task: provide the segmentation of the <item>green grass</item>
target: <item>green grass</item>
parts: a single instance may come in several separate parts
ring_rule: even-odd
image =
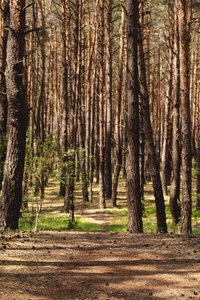
[[[27,217],[23,217],[19,219],[19,230],[22,231],[32,231],[34,227],[35,223],[35,216],[31,215],[33,216]]]
[[[104,225],[102,226],[104,231],[120,232],[127,232],[127,225],[119,224],[115,224],[111,225]]]
[[[120,209],[108,210],[107,210],[103,212],[104,214],[119,215],[127,215],[128,213],[128,209],[127,208],[123,208],[123,209],[118,210]]]
[[[193,205],[192,210],[192,221],[200,221],[200,210],[197,210],[195,205],[194,207]]]
[[[110,231],[117,232],[126,232],[127,230],[127,225],[123,223],[123,224],[101,225],[95,224],[97,223],[92,223],[86,219],[82,218],[76,218],[74,222],[74,226],[73,230],[77,231],[90,232]],[[38,227],[38,231],[43,231],[58,230],[56,231],[64,230],[68,230],[69,228],[68,226],[69,222],[68,218],[51,218],[49,217],[45,218],[41,217],[39,218]],[[32,231],[35,225],[35,220],[32,218],[30,218],[25,217],[20,219],[19,224],[19,230],[22,231]]]
[[[100,232],[104,231],[121,232],[127,232],[127,228],[128,218],[127,216],[122,216],[124,217],[114,219],[114,224],[106,225],[101,225],[94,223],[92,223],[86,219],[82,218],[76,218],[74,222],[74,226],[73,231],[92,232]],[[38,224],[38,231],[44,231],[55,230],[59,231],[64,230],[69,230],[68,226],[68,222],[69,222],[68,218],[52,218],[48,217],[46,218],[40,217]],[[143,218],[143,233],[157,233],[157,227],[155,215],[153,213],[154,208],[149,208],[148,212],[152,219],[146,218],[148,217]],[[19,230],[24,231],[32,231],[34,227],[35,223],[34,218],[26,217],[20,219],[19,224]],[[167,221],[168,232],[173,232],[177,233],[180,232],[180,224],[174,229],[172,226],[172,222],[170,218]],[[195,215],[193,215],[192,220],[194,222],[200,221],[200,212],[194,209]],[[195,227],[195,224],[193,227],[193,233],[200,233],[200,228]]]
[[[156,233],[157,231],[157,226],[156,221],[152,222],[154,221],[150,221],[146,219],[143,219],[143,232],[146,233]]]
[[[63,230],[68,230],[69,228],[69,220],[66,216],[66,218],[63,217],[57,218],[46,217],[46,218],[41,217],[39,218],[38,227],[38,231],[47,231],[54,230],[58,231]],[[100,226],[97,224],[89,222],[87,219],[81,218],[76,218],[74,222],[74,226],[73,230],[80,231],[90,232],[105,231],[103,227],[104,226]],[[35,225],[35,218],[23,217],[25,218],[20,218],[19,223],[19,230],[22,231],[32,231]]]
[[[92,223],[86,219],[82,218],[76,218],[74,224],[74,228],[73,230],[77,231],[90,232],[94,232],[103,231],[102,227],[100,225],[93,223]]]

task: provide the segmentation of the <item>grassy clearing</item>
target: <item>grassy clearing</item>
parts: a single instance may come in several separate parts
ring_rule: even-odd
[[[109,224],[100,224],[94,220],[94,222],[84,217],[78,217],[78,215],[84,215],[85,210],[89,211],[92,210],[94,211],[98,209],[99,186],[95,183],[93,185],[93,202],[91,203],[83,204],[82,199],[81,183],[76,183],[75,196],[75,214],[76,216],[74,224],[74,228],[70,230],[90,232],[106,231],[121,232],[127,232],[128,214],[126,199],[126,188],[124,178],[119,179],[118,197],[117,202],[118,208],[111,208],[111,200],[107,201],[107,209],[97,213],[104,217],[102,219],[107,220],[107,215],[110,221]],[[58,196],[59,192],[59,185],[54,178],[52,179],[47,187],[45,197],[39,219],[38,226],[38,230],[69,230],[69,224],[68,214],[62,213],[63,199]],[[147,183],[144,188],[145,193],[143,202],[145,209],[143,213],[143,227],[144,233],[156,233],[157,229],[156,220],[156,209],[153,192],[152,183]],[[29,204],[29,212],[22,213],[22,217],[19,222],[19,229],[22,231],[32,231],[35,226],[35,221],[36,197],[32,197],[33,193],[30,193]],[[192,195],[194,205],[192,209],[192,217],[193,233],[200,233],[200,211],[197,211],[195,205],[195,191],[193,188]],[[172,227],[171,215],[169,205],[169,196],[167,196],[165,200],[166,204],[166,213],[168,232],[180,232],[180,224],[175,228]]]
[[[91,232],[100,232],[104,231],[121,232],[127,232],[127,228],[128,218],[122,210],[122,215],[120,216],[119,212],[114,212],[112,213],[119,217],[113,219],[113,224],[102,225],[91,222],[85,218],[75,218],[74,228],[70,230],[78,231]],[[38,230],[41,231],[55,230],[59,231],[64,230],[69,230],[69,223],[68,217],[61,217],[57,218],[51,217],[39,217]],[[153,215],[154,207],[148,207],[149,212],[145,211],[145,217],[143,217],[143,229],[144,233],[157,233],[157,227],[155,215],[154,213]],[[24,217],[20,219],[19,226],[19,230],[24,231],[32,231],[35,225],[35,217]],[[193,226],[193,233],[200,233],[200,229],[198,226],[200,219],[199,211],[197,214],[192,216]],[[180,224],[175,228],[173,228],[171,219],[167,219],[168,232],[180,233]],[[110,214],[110,212],[107,213]]]
[[[88,232],[100,232],[105,231],[122,232],[126,232],[127,230],[127,226],[125,225],[119,224],[105,225],[101,225],[94,223],[93,223],[88,220],[84,218],[76,218],[74,222],[74,227],[73,229],[69,229],[69,221],[67,217],[65,218],[49,218],[51,217],[44,218],[40,217],[42,218],[39,218],[38,231],[54,231],[70,230]],[[30,218],[21,218],[19,224],[19,230],[22,231],[32,231],[35,225],[34,221],[30,220]]]

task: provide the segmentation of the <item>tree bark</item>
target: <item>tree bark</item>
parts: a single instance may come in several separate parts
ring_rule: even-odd
[[[197,135],[197,166],[197,183],[196,187],[197,189],[196,208],[198,210],[200,210],[200,120],[199,122],[200,114],[200,110],[198,109],[197,114],[198,112],[197,127],[198,130]],[[198,97],[198,106],[199,108],[199,83],[197,83],[198,87],[197,89]]]
[[[197,210],[200,210],[200,111],[199,107],[200,103],[199,99],[200,91],[200,85],[199,83],[200,75],[198,71],[199,63],[198,53],[199,51],[199,35],[197,35],[196,38],[195,54],[194,65],[194,86],[195,84],[194,91],[194,103],[192,103],[193,109],[194,118],[193,119],[193,131],[192,129],[193,135],[193,139],[192,143],[194,148],[195,148],[195,144],[197,144],[195,151],[193,150],[197,155],[196,156],[197,178],[197,181],[196,186],[197,190],[196,207]],[[200,29],[200,18],[199,16],[198,25],[198,32]]]
[[[157,158],[153,137],[152,128],[150,119],[149,102],[149,96],[147,88],[146,76],[145,71],[145,64],[143,48],[143,43],[142,30],[140,29],[139,37],[138,41],[139,53],[138,61],[139,59],[139,82],[140,90],[142,101],[142,110],[144,118],[143,117],[144,125],[144,131],[147,148],[150,162],[151,173],[153,184],[155,200],[156,204],[157,226],[157,231],[167,233],[166,217],[165,210],[165,206],[163,194],[159,169],[159,164]]]
[[[138,1],[132,0],[128,0],[126,10],[127,8],[127,69],[127,102],[128,110],[127,131],[128,145],[126,165],[127,177],[127,190],[128,212],[128,228],[129,232],[141,233],[143,231],[142,224],[142,208],[140,196],[140,186],[139,163],[139,112],[138,89],[138,61],[137,52],[138,18]]]
[[[118,78],[117,91],[116,113],[115,122],[115,146],[116,162],[114,170],[113,186],[112,193],[112,206],[115,207],[117,206],[117,192],[118,180],[122,164],[122,143],[121,124],[121,120],[122,114],[121,110],[123,98],[123,64],[124,44],[124,40],[125,18],[125,11],[123,6],[122,8],[121,24],[120,33],[120,41],[119,58],[118,62],[119,68]]]
[[[171,174],[170,153],[171,152],[170,141],[171,136],[170,133],[171,118],[172,89],[172,82],[173,60],[173,33],[172,24],[173,26],[171,15],[172,14],[171,7],[171,0],[168,0],[168,31],[167,35],[168,55],[168,67],[167,84],[167,88],[165,100],[164,122],[164,135],[163,139],[162,156],[162,183],[163,191],[164,195],[167,195],[167,187],[170,183]]]
[[[180,217],[180,208],[178,205],[177,200],[179,199],[180,191],[180,149],[179,145],[180,141],[180,137],[179,114],[179,104],[180,82],[180,72],[179,49],[179,44],[178,23],[178,19],[177,0],[175,0],[174,15],[175,15],[174,26],[174,86],[173,109],[173,148],[172,146],[173,151],[172,155],[173,165],[173,177],[171,185],[170,196],[170,208],[174,225],[178,224]]]
[[[4,182],[2,190],[2,195],[0,213],[0,228],[3,232],[6,228],[17,229],[22,198],[22,184],[24,165],[26,133],[26,121],[27,117],[26,113],[25,96],[25,91],[23,83],[23,64],[25,41],[25,0],[10,0],[10,22],[7,45],[7,57],[6,80],[6,86],[8,103],[9,117],[9,134],[7,148],[7,152],[4,170]]]
[[[65,197],[66,189],[66,165],[67,157],[66,153],[68,149],[67,141],[67,137],[68,105],[67,83],[68,73],[67,75],[66,46],[66,1],[62,0],[62,82],[61,113],[61,122],[60,143],[60,147],[62,150],[62,155],[60,163],[61,165],[61,174],[60,191],[59,195],[62,197]]]
[[[104,163],[105,155],[104,134],[104,82],[105,80],[104,75],[105,71],[104,73],[105,49],[105,43],[104,24],[104,0],[101,0],[100,9],[100,55],[99,60],[100,58],[100,79],[99,77],[100,84],[99,105],[99,148],[100,152],[99,159],[99,205],[102,210],[106,207],[105,198],[105,177],[104,179],[105,172]]]
[[[107,199],[112,197],[112,172],[111,155],[111,151],[112,145],[111,141],[112,135],[112,85],[112,59],[112,51],[113,39],[112,35],[113,35],[112,13],[113,0],[109,0],[108,2],[107,9],[107,24],[108,28],[107,35],[108,35],[107,40],[107,56],[106,67],[107,89],[107,109],[106,130],[106,182],[105,180],[106,195]]]
[[[191,226],[191,210],[192,206],[191,193],[191,143],[190,120],[190,113],[189,90],[189,44],[188,35],[186,14],[187,10],[187,0],[178,0],[179,18],[179,25],[180,47],[180,83],[181,97],[182,119],[182,156],[182,196],[181,219],[181,233],[188,233],[192,231]]]
[[[6,49],[7,45],[8,33],[7,27],[9,26],[9,1],[5,0],[4,4],[3,19],[3,33],[2,54],[1,64],[0,77],[0,192],[2,188],[3,174],[4,163],[6,156],[6,141],[7,119],[7,105],[6,84],[5,74],[6,64]]]
[[[93,199],[93,190],[92,190],[94,166],[94,137],[95,129],[94,131],[95,113],[95,89],[96,69],[95,64],[96,60],[97,48],[97,26],[98,4],[98,0],[96,0],[95,3],[94,29],[92,44],[90,34],[88,37],[88,65],[86,74],[87,92],[86,115],[86,150],[88,146],[89,147],[88,158],[86,152],[86,164],[89,168],[87,173],[89,174],[89,179],[88,177],[89,185],[89,199],[92,203]],[[90,16],[89,1],[88,4],[88,23],[91,24]],[[89,29],[89,35],[91,30]]]
[[[41,74],[40,91],[38,107],[37,113],[36,128],[36,137],[38,140],[41,139],[43,143],[45,139],[46,117],[46,101],[45,82],[46,66],[45,53],[46,49],[45,32],[45,4],[44,0],[38,0],[38,1],[40,8],[42,27],[42,39],[40,44],[41,58]]]

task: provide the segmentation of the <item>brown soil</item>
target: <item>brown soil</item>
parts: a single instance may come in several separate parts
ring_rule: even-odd
[[[0,236],[0,299],[39,299],[43,300],[52,299],[142,299],[200,299],[200,235],[160,234],[130,234],[106,232],[96,233],[64,232],[47,232],[25,233],[7,233]]]

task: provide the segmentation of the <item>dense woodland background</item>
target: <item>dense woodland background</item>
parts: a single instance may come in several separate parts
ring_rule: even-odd
[[[117,190],[119,174],[127,178],[127,195],[129,214],[128,228],[130,232],[142,232],[142,204],[144,183],[152,180],[154,188],[157,212],[157,226],[159,232],[167,232],[164,197],[170,191],[170,207],[174,224],[181,220],[181,232],[191,232],[191,167],[195,169],[197,180],[196,194],[192,198],[200,209],[200,135],[199,112],[199,30],[200,26],[199,1],[163,0],[130,1],[106,0],[51,0],[15,1],[1,0],[0,31],[0,65],[0,183],[2,191],[1,202],[1,228],[17,228],[22,198],[26,200],[30,186],[34,186],[35,192],[43,199],[48,180],[53,172],[58,174],[60,189],[60,195],[63,199],[63,211],[70,211],[73,223],[74,199],[74,185],[76,180],[81,180],[83,202],[93,201],[93,182],[99,182],[99,205],[102,209],[106,207],[106,199],[112,198],[113,207],[117,206]],[[25,168],[24,161],[25,142],[19,137],[24,136],[26,130],[26,145]],[[23,193],[20,189],[23,175]],[[12,82],[12,74],[18,76]],[[28,201],[23,201],[24,208]]]

